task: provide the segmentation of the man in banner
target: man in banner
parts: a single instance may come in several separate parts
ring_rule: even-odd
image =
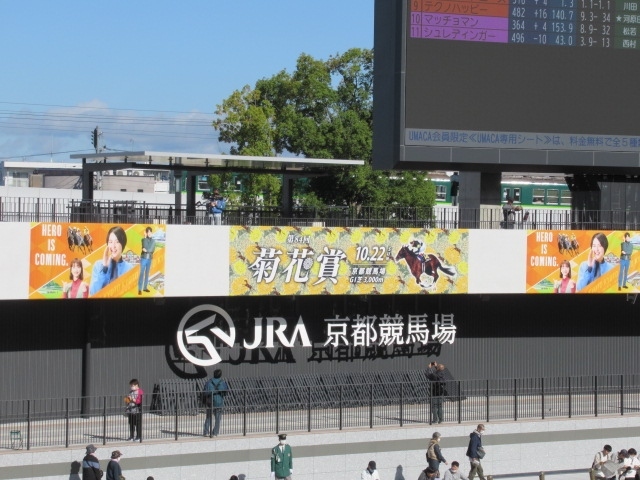
[[[138,295],[141,295],[142,291],[149,292],[148,288],[149,276],[153,254],[155,250],[155,241],[152,237],[152,229],[149,225],[145,230],[145,235],[141,241],[140,268],[138,284]]]
[[[628,288],[627,283],[627,279],[630,263],[631,256],[633,252],[633,245],[630,241],[630,235],[627,231],[624,235],[624,240],[621,244],[620,267],[618,282],[618,292],[623,288]]]

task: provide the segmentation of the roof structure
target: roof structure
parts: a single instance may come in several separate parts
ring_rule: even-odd
[[[93,160],[97,163],[104,163],[108,164],[114,162],[140,163],[145,165],[145,168],[151,165],[164,167],[175,170],[210,169],[237,169],[264,170],[264,174],[284,171],[291,173],[298,171],[307,173],[315,168],[334,166],[360,166],[365,164],[364,160],[321,159],[313,158],[289,157],[241,156],[237,155],[172,152],[138,151],[123,151],[121,152],[111,152],[80,154],[71,154],[70,159],[82,159],[88,161]],[[112,165],[104,168],[111,169]]]
[[[292,183],[289,181],[291,177],[320,175],[326,172],[326,167],[352,167],[365,165],[363,160],[322,159],[313,158],[291,157],[242,156],[236,155],[174,152],[138,151],[127,151],[75,154],[69,155],[72,160],[82,159],[83,191],[83,200],[93,200],[93,172],[99,171],[132,168],[173,170],[175,177],[180,177],[184,174],[191,178],[187,183],[187,215],[195,213],[195,175],[211,173],[218,171],[231,171],[241,173],[267,173],[283,175],[282,201],[283,215],[289,217],[292,201]],[[176,194],[176,211],[180,211],[180,195]]]

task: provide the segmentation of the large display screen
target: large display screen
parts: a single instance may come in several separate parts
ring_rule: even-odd
[[[404,0],[396,3],[385,0],[377,0],[375,62],[377,88],[374,92],[374,123],[378,123],[374,138],[374,163],[383,162],[379,151],[390,152],[381,142],[396,142],[396,160],[456,162],[456,149],[475,148],[482,149],[575,152],[634,152],[633,156],[610,157],[602,165],[638,167],[640,147],[640,89],[637,82],[640,77],[640,0],[511,0],[471,1],[449,0]],[[549,157],[533,155],[523,162],[512,156],[513,163],[551,164],[573,166],[595,166],[600,161],[592,155],[569,156],[549,162]],[[485,155],[480,162],[499,163],[499,158]],[[415,149],[411,147],[444,147],[450,155],[441,150]],[[382,128],[395,130],[395,139],[388,133]],[[383,48],[384,40],[391,41],[392,47]],[[395,22],[395,27],[386,28],[385,22]],[[386,11],[395,15],[380,16]]]

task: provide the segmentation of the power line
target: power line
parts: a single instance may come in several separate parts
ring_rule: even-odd
[[[32,154],[25,154],[17,156],[0,157],[0,160],[8,160],[13,159],[17,157],[31,157],[42,156],[58,154],[75,153],[83,152],[87,150],[82,149],[84,150],[75,150],[65,151],[55,152],[51,152]]]
[[[10,102],[0,101],[0,104],[13,105],[40,106],[46,107],[67,108],[87,109],[106,110],[128,111],[141,112],[169,113],[192,114],[208,115],[204,113],[182,111],[166,110],[155,110],[141,109],[125,108],[105,107],[89,106],[85,107],[64,105],[48,104],[22,103],[24,102]]]

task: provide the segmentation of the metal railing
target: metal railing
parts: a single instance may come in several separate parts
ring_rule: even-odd
[[[230,389],[225,399],[220,434],[225,435],[360,428],[429,424],[434,421],[435,407],[442,398],[444,421],[450,423],[475,422],[635,414],[640,413],[640,375],[583,376],[579,377],[446,381],[444,398],[430,395],[432,385],[424,375],[414,375],[413,381],[327,384],[289,381],[269,388],[234,388],[234,381],[229,381]],[[4,401],[0,403],[0,449],[18,448],[65,447],[90,443],[113,443],[125,441],[130,435],[122,396]],[[202,393],[194,381],[192,389],[156,390],[144,398],[142,440],[173,440],[202,437],[206,410],[202,402]]]
[[[436,206],[430,209],[417,207],[395,206],[376,207],[366,206],[326,206],[314,208],[295,208],[290,217],[283,217],[280,207],[238,207],[228,206],[223,217],[223,223],[228,225],[257,226],[294,226],[408,228],[532,229],[565,230],[640,230],[640,212],[622,211],[588,211],[584,210],[535,208],[519,211],[505,221],[501,207],[464,209],[446,206]],[[0,221],[13,222],[101,223],[154,224],[211,224],[211,219],[203,207],[198,208],[194,215],[187,215],[186,209],[176,209],[174,205],[131,201],[92,201],[65,199],[50,199],[30,197],[0,197]]]

